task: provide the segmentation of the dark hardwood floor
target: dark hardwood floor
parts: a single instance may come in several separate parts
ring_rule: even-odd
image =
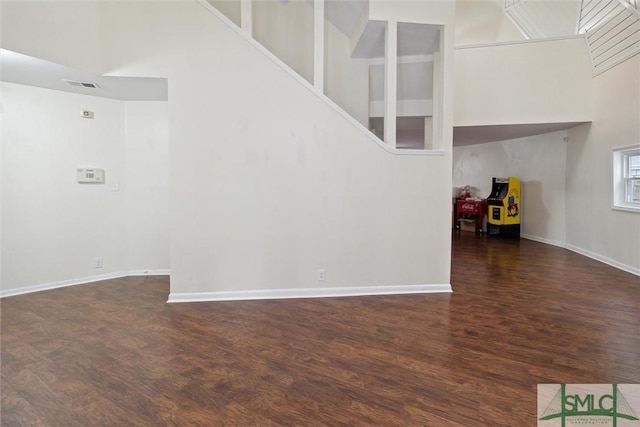
[[[1,300],[1,426],[7,426],[302,426],[346,425],[419,426],[536,426],[536,384],[541,383],[640,383],[640,278],[563,249],[529,241],[494,240],[465,233],[453,235],[453,294],[441,294],[265,301],[165,304],[169,289],[168,278],[134,277],[7,298]]]

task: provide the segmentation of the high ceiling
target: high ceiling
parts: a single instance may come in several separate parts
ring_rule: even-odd
[[[0,71],[3,81],[83,94],[123,100],[168,100],[167,79],[153,78],[135,78],[98,76],[14,52],[0,49]],[[466,44],[522,39],[523,37],[502,11],[502,0],[458,0],[456,15],[456,40]],[[454,145],[474,144],[533,135],[571,127],[579,123],[556,123],[552,124],[458,127],[454,128]],[[398,23],[398,56],[429,55],[438,50],[440,27],[431,25]],[[348,37],[355,37],[368,7],[368,0],[325,0],[325,16]],[[432,89],[427,83],[431,80],[431,68],[413,64],[400,64],[398,99],[419,99],[431,97]],[[370,21],[366,25],[353,53],[354,58],[384,58],[384,34],[386,23],[379,21]],[[97,83],[97,89],[68,85],[64,80]],[[380,66],[372,63],[372,78],[378,75]],[[420,78],[406,78],[420,73],[426,70]],[[382,99],[377,92],[372,95],[373,100]],[[418,133],[419,127],[414,126]]]

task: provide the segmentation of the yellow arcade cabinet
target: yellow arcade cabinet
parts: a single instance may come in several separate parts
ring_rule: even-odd
[[[487,220],[487,233],[494,236],[520,238],[521,198],[521,188],[519,179],[514,177],[502,178],[493,177],[492,182],[492,188],[491,193],[487,200],[488,219]]]

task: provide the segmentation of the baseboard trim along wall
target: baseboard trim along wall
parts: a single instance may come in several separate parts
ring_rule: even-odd
[[[432,284],[425,285],[383,286],[359,287],[317,288],[291,289],[281,289],[192,293],[170,293],[167,303],[189,302],[221,301],[305,298],[357,296],[430,293],[451,293],[452,289],[450,284]],[[170,269],[158,269],[154,270],[133,270],[86,277],[6,290],[0,290],[0,299],[7,297],[71,286],[130,276],[159,276],[170,275]],[[640,276],[640,268],[636,268],[572,245],[531,235],[521,235],[522,238],[564,248],[635,275]]]
[[[227,301],[256,300],[279,299],[312,298],[360,296],[387,295],[410,294],[437,293],[451,293],[452,289],[450,284],[382,286],[356,287],[318,288],[286,289],[275,289],[240,291],[205,292],[201,293],[170,293],[167,303],[198,302]]]
[[[566,243],[565,248],[572,251],[585,256],[604,263],[619,269],[630,273],[635,275],[640,276],[640,268],[636,268],[619,262],[598,254],[589,251],[573,245],[567,244]]]
[[[606,257],[570,244],[526,234],[522,234],[521,237],[530,240],[536,241],[542,243],[560,247],[574,252],[587,257],[635,275],[640,276],[640,268],[636,268],[616,261]]]
[[[169,269],[159,269],[157,270],[134,270],[122,272],[117,272],[80,278],[54,282],[26,287],[4,290],[0,290],[0,298],[8,297],[54,289],[90,283],[106,280],[132,276],[152,276],[169,275]]]
[[[168,269],[158,269],[154,270],[131,270],[127,272],[126,276],[161,276],[170,275],[170,270]]]
[[[564,248],[566,246],[564,242],[554,240],[527,234],[522,234],[521,237],[522,238],[542,243],[559,247]]]

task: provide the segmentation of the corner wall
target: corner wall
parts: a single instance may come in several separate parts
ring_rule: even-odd
[[[565,167],[567,144],[564,139],[567,135],[567,130],[546,134],[504,141],[458,147],[454,147],[453,183],[456,188],[469,184],[478,197],[486,198],[491,190],[492,178],[513,176],[520,179],[522,188],[522,203],[521,210],[522,216],[521,233],[524,237],[559,246],[565,245]]]
[[[167,273],[170,265],[169,256],[169,153],[169,122],[167,102],[145,101],[124,101],[125,139],[124,165],[126,178],[123,197],[126,238],[127,270],[131,272],[139,272],[146,271],[160,273]]]
[[[591,124],[579,126],[570,130],[567,157],[567,247],[576,251],[640,275],[640,213],[612,210],[612,148],[638,144],[640,139],[640,54],[617,66],[593,78],[594,108],[594,119]]]
[[[2,290],[27,287],[118,272],[125,268],[126,256],[121,245],[125,238],[122,192],[110,191],[115,182],[123,182],[124,128],[124,105],[118,101],[2,82],[2,91],[4,108],[3,149],[3,232],[2,249],[3,255]],[[80,184],[75,181],[77,167],[105,168],[106,184]],[[84,109],[95,111],[95,119],[83,119],[79,113]],[[96,257],[103,257],[104,267],[100,269],[93,268]]]
[[[3,115],[2,178],[2,251],[3,265],[0,289],[3,295],[13,294],[117,276],[139,271],[168,272],[167,173],[167,135],[166,102],[126,102],[2,82]],[[105,168],[106,184],[79,184],[76,180],[77,167]],[[79,114],[84,108],[95,112],[95,119],[84,119]],[[103,268],[94,268],[97,257],[103,258]]]

